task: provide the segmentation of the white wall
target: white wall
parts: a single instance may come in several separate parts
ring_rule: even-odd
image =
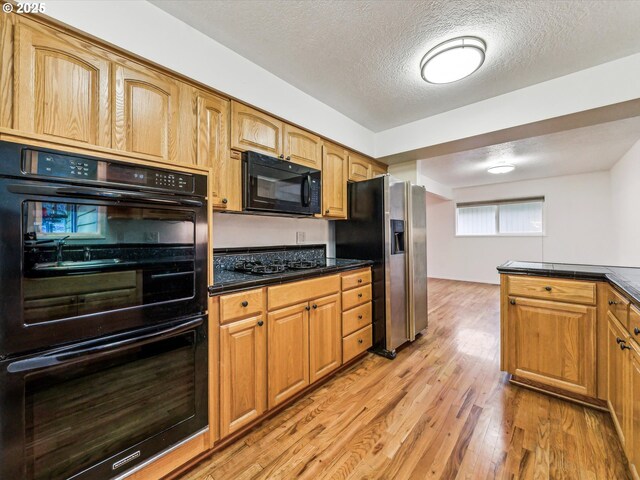
[[[236,214],[215,213],[213,220],[213,248],[234,247],[291,245],[296,244],[296,232],[305,232],[305,244],[326,244],[328,248],[327,254],[333,257],[333,229],[330,221],[318,219],[290,218]]]
[[[611,171],[612,218],[615,235],[614,241],[617,251],[616,265],[640,267],[640,141],[637,141],[632,147],[614,166]]]
[[[616,255],[611,242],[611,201],[609,172],[592,173],[457,189],[453,190],[454,200],[448,201],[430,195],[427,208],[428,230],[428,273],[431,277],[490,283],[499,283],[499,278],[496,267],[508,260],[524,260],[572,263],[607,264],[615,263]],[[545,196],[545,226],[546,232],[544,237],[455,237],[455,202],[481,201],[536,196]]]
[[[373,133],[369,130],[325,104],[307,94],[146,1],[135,0],[94,0],[90,1],[50,0],[46,2],[47,15],[117,46],[191,78],[227,94],[273,113],[366,154],[373,154]]]

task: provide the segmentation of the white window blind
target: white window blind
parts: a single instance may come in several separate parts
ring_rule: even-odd
[[[543,235],[543,214],[544,198],[535,198],[504,200],[489,202],[459,203],[456,207],[456,234],[462,236],[513,235]]]

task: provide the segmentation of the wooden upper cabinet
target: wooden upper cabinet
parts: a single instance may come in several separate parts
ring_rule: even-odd
[[[342,363],[342,328],[340,298],[340,293],[312,301],[309,321],[309,332],[310,382],[313,383],[338,368]]]
[[[94,46],[53,30],[22,19],[14,31],[14,128],[23,131],[49,135],[78,142],[106,147],[111,147],[110,62],[105,52]]]
[[[616,428],[620,437],[621,444],[625,450],[631,445],[627,445],[628,435],[627,389],[629,385],[627,368],[629,360],[629,352],[620,348],[622,341],[626,345],[629,339],[625,331],[612,314],[608,311],[607,356],[607,376],[608,380],[607,391],[607,399],[610,412]]]
[[[360,155],[353,153],[349,153],[349,180],[354,181],[359,181],[366,180],[372,178],[371,171],[371,164],[367,159]]]
[[[279,156],[283,154],[282,144],[283,130],[284,126],[283,122],[252,108],[232,100],[231,105],[231,148],[242,151],[255,151],[272,156]]]
[[[224,437],[242,427],[261,415],[266,410],[267,396],[267,328],[264,315],[258,315],[220,327],[220,436]]]
[[[510,372],[523,378],[564,390],[588,396],[595,396],[596,380],[596,307],[517,297],[511,297],[508,307],[508,346],[511,355]]]
[[[318,136],[288,124],[284,124],[284,155],[286,159],[294,163],[320,170],[322,166],[322,139]]]
[[[268,405],[271,409],[294,395],[309,385],[309,320],[308,303],[299,304],[268,313]]]
[[[383,175],[387,174],[388,169],[384,167],[380,166],[375,163],[371,162],[371,178],[374,178]]]
[[[114,147],[124,151],[151,156],[166,161],[180,161],[176,154],[176,139],[179,111],[178,82],[173,78],[123,59],[114,66],[115,73],[114,134]]]
[[[241,210],[241,162],[238,155],[231,156],[231,152],[229,148],[229,120],[230,102],[219,97],[200,91],[197,96],[197,165],[214,169],[210,178],[210,203],[214,209],[231,210],[237,211]]]
[[[339,218],[347,218],[347,190],[348,168],[348,155],[347,151],[340,147],[325,142],[323,148],[322,190],[323,194],[323,214],[326,217]]]

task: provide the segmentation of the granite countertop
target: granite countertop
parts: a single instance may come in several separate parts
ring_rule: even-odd
[[[209,286],[209,295],[214,296],[223,293],[241,290],[249,288],[256,288],[299,280],[370,266],[374,262],[367,260],[363,260],[332,258],[326,258],[324,266],[306,270],[288,271],[280,274],[268,275],[249,274],[226,269],[216,266],[214,268],[214,281],[213,285]]]
[[[607,281],[626,294],[636,305],[640,306],[640,268],[594,265],[567,264],[559,263],[533,262],[508,261],[496,268],[501,273],[568,278],[582,280]]]

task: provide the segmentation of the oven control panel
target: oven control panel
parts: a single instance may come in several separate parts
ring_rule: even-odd
[[[130,164],[116,163],[105,160],[94,159],[34,150],[26,150],[23,159],[23,171],[27,174],[76,180],[84,180],[144,187],[150,187],[178,193],[194,193],[194,175]]]

